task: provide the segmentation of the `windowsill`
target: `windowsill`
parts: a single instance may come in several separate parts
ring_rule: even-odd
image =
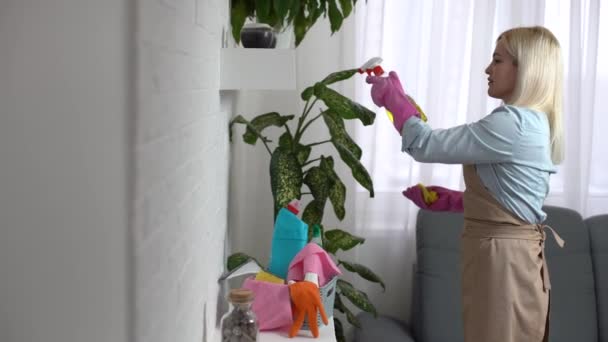
[[[305,342],[303,341],[312,342],[336,342],[334,325],[333,321],[333,317],[330,317],[328,326],[323,326],[319,328],[319,337],[315,339],[312,335],[310,331],[305,330],[301,330],[296,337],[289,338],[286,332],[282,332],[268,331],[260,332],[258,342],[279,342],[283,341],[298,342]]]

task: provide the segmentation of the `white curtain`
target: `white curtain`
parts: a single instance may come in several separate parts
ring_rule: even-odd
[[[608,127],[608,1],[592,0],[457,0],[416,1],[412,0],[371,0],[366,5],[359,2],[355,16],[356,58],[361,63],[373,56],[382,56],[385,70],[396,70],[406,91],[414,97],[429,117],[429,124],[435,128],[446,128],[480,119],[501,103],[487,97],[487,82],[484,70],[490,60],[498,33],[515,26],[542,25],[550,29],[560,41],[565,65],[565,124],[567,149],[565,161],[551,180],[551,191],[547,203],[571,208],[580,212],[583,217],[608,212],[608,142],[604,140]],[[437,185],[463,190],[461,167],[436,164],[419,164],[400,151],[400,138],[386,117],[383,110],[378,110],[377,124],[356,130],[356,139],[364,151],[363,161],[373,178],[376,194],[372,200],[363,188],[358,187],[354,201],[356,210],[355,225],[357,233],[367,238],[366,247],[354,253],[354,258],[370,267],[384,278],[387,288],[386,294],[367,282],[355,280],[358,287],[364,289],[383,313],[409,319],[412,267],[415,256],[415,215],[417,210],[401,193],[402,189],[420,182],[427,185]],[[356,100],[371,108],[375,108],[369,96],[369,85],[358,81],[355,91]]]

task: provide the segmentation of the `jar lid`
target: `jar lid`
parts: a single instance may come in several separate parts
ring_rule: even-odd
[[[234,303],[247,303],[253,301],[254,297],[254,294],[252,290],[241,288],[236,288],[238,289],[234,289],[230,290],[229,296],[229,300]]]

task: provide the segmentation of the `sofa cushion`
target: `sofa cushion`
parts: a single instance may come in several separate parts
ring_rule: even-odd
[[[589,229],[593,265],[595,280],[595,285],[597,300],[597,311],[600,342],[608,342],[608,215],[602,215],[589,218],[585,221]]]
[[[419,210],[416,229],[417,249],[417,263],[414,284],[414,291],[412,319],[412,329],[417,341],[428,342],[448,341],[453,342],[463,341],[462,315],[460,275],[460,240],[463,224],[463,214],[449,213],[437,213],[424,210]]]
[[[548,215],[546,224],[552,227],[565,241],[565,246],[561,249],[553,238],[551,233],[547,230],[547,240],[545,246],[552,287],[550,318],[551,318],[549,340],[553,342],[597,342],[597,324],[595,288],[588,229],[579,214],[573,210],[557,207],[547,206],[543,209]]]

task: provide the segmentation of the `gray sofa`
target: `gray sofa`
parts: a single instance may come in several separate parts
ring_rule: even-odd
[[[551,272],[552,292],[549,335],[549,342],[608,342],[608,215],[597,216],[584,220],[577,212],[563,208],[547,206],[545,210],[548,215],[547,224],[554,228],[566,242],[564,249],[559,248],[551,234],[547,234],[546,251],[548,264]],[[417,262],[415,274],[411,324],[407,325],[398,318],[379,315],[377,319],[366,313],[358,314],[363,328],[355,330],[355,342],[397,341],[402,342],[454,342],[463,341],[461,310],[459,259],[460,237],[463,221],[462,214],[446,213],[436,213],[420,210],[417,220]]]

